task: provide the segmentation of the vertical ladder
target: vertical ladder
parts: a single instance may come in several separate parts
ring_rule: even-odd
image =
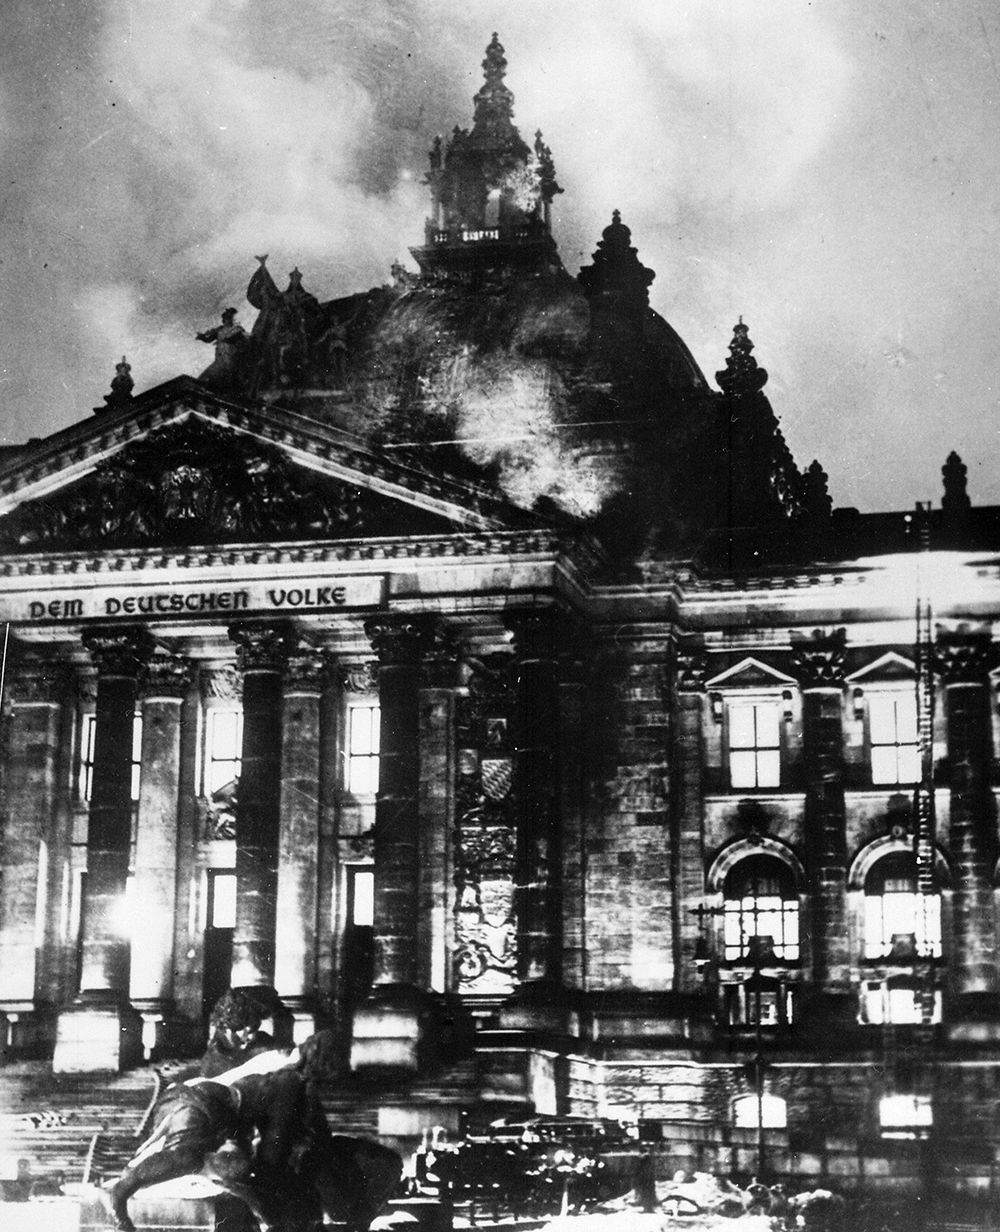
[[[914,795],[914,851],[917,877],[918,909],[921,913],[923,926],[916,973],[919,977],[922,1022],[927,1026],[932,1022],[935,996],[931,917],[935,904],[934,851],[936,832],[934,781],[933,732],[934,697],[932,608],[926,585],[927,559],[930,549],[930,503],[917,503],[916,528],[918,536],[915,656],[917,727],[921,774]]]

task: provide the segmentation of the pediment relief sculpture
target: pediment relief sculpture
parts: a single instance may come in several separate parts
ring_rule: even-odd
[[[325,539],[392,533],[392,524],[400,521],[397,504],[356,487],[311,476],[289,462],[282,452],[233,431],[193,418],[161,428],[99,464],[93,473],[76,484],[47,498],[26,502],[0,521],[0,550],[73,549],[266,541],[311,538]],[[412,528],[414,511],[407,510],[407,525]]]

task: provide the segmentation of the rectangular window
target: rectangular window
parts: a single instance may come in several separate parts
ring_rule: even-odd
[[[211,798],[238,779],[241,767],[243,716],[241,708],[212,708],[207,711],[206,720],[204,795]]]
[[[348,902],[349,924],[358,927],[372,927],[374,923],[374,871],[369,867],[349,866],[348,871]]]
[[[890,981],[867,982],[863,987],[862,1021],[869,1025],[915,1025],[924,1021],[921,999],[916,990],[911,986],[900,985],[894,986]],[[941,1020],[941,992],[935,991],[930,1021],[938,1024]]]
[[[207,925],[211,928],[233,928],[235,924],[237,879],[234,872],[209,870],[208,877],[208,896]]]
[[[753,788],[776,787],[780,785],[780,729],[781,707],[775,702],[730,701],[728,708],[728,734],[730,781],[733,788]]]
[[[82,718],[80,750],[79,791],[81,800],[90,802],[93,786],[93,775],[96,729],[96,713],[86,713]],[[131,800],[137,803],[139,796],[141,761],[142,726],[141,715],[136,713],[133,726],[131,758]]]
[[[940,899],[937,895],[925,896],[918,894],[915,887],[905,879],[886,881],[882,894],[865,895],[864,912],[865,959],[896,959],[900,961],[914,960],[918,957],[940,957],[942,953]]]
[[[918,735],[916,696],[911,692],[872,694],[868,701],[869,732],[871,755],[872,780],[874,784],[893,784],[914,783],[919,780],[921,771]]]
[[[925,1095],[903,1094],[892,1094],[881,1097],[879,1108],[880,1122],[884,1137],[911,1139],[926,1137],[933,1124],[933,1111],[930,1097]]]
[[[377,793],[379,781],[380,707],[376,705],[350,705],[347,714],[348,721],[347,758],[347,790],[356,795],[371,795]]]

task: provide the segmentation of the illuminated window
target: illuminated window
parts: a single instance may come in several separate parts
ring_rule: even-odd
[[[727,875],[724,887],[724,951],[727,962],[777,960],[796,961],[799,957],[799,903],[791,871],[782,861],[772,856],[760,855],[743,859]]]
[[[218,929],[235,927],[237,881],[235,873],[228,871],[209,870],[208,881],[207,927]]]
[[[918,738],[917,713],[915,693],[908,692],[873,694],[868,698],[868,709],[872,778],[874,784],[914,783],[919,780],[921,771]]]
[[[348,923],[356,927],[371,928],[374,923],[374,870],[370,867],[348,866]]]
[[[918,1138],[926,1136],[933,1124],[933,1111],[930,1096],[910,1094],[892,1094],[882,1097],[879,1107],[880,1121],[884,1137],[899,1138]]]
[[[348,712],[348,729],[347,790],[355,795],[368,795],[377,793],[379,780],[380,708],[376,705],[349,705]]]
[[[213,708],[207,710],[206,719],[204,794],[212,799],[218,792],[234,783],[240,775],[243,726],[242,710],[238,708]]]
[[[864,956],[868,959],[888,959],[903,962],[912,961],[919,957],[937,957],[941,955],[941,920],[939,895],[918,895],[916,863],[912,853],[899,851],[881,858],[870,870],[865,881]]]
[[[775,787],[780,784],[780,729],[781,707],[777,702],[754,702],[733,700],[728,704],[728,740],[730,781],[733,788],[752,788]]]
[[[732,1109],[734,1126],[738,1128],[785,1128],[787,1124],[787,1106],[784,1098],[764,1093],[759,1100],[756,1094],[743,1095],[733,1100]]]
[[[80,754],[79,790],[80,798],[89,803],[92,793],[95,743],[96,735],[96,714],[88,713],[82,716]],[[131,798],[133,802],[138,802],[141,765],[142,715],[135,714],[132,735],[131,768]]]
[[[891,1024],[896,1025],[919,1024],[927,1021],[932,1024],[941,1022],[941,993],[933,989],[929,1018],[925,1019],[924,1000],[920,987],[914,979],[901,977],[881,981],[870,981],[863,984],[861,1014],[862,1022],[871,1025]]]

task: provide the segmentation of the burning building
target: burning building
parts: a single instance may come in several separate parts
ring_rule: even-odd
[[[0,462],[0,618],[5,622],[0,993],[8,1056],[50,1055],[57,1071],[102,1071],[199,1046],[208,1009],[228,986],[254,989],[295,1037],[333,1022],[348,1066],[424,1078],[465,1055],[466,1097],[551,1112],[634,1117],[692,1166],[761,1168],[805,1177],[915,1176],[930,1139],[953,1184],[982,1187],[992,1178],[1000,1081],[996,890],[998,705],[992,626],[1000,606],[1000,509],[971,507],[961,460],[947,459],[940,507],[874,515],[833,508],[819,462],[800,470],[785,444],[742,318],[713,389],[676,331],[648,305],[651,279],[617,210],[578,276],[564,269],[550,226],[556,167],[540,132],[528,143],[515,126],[502,46],[492,39],[472,124],[431,147],[426,240],[386,286],[322,303],[295,269],[281,291],[262,257],[247,290],[258,316],[248,333],[231,310],[201,336],[216,357],[198,379],[182,376],[136,396],[125,358],[98,411],[62,432],[6,450]]]

